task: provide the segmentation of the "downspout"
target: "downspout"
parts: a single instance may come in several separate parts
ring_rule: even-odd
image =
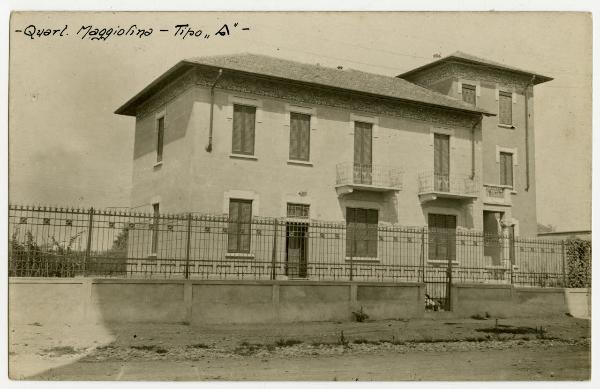
[[[533,75],[531,80],[526,86],[524,91],[525,101],[525,158],[526,178],[526,182],[525,191],[528,191],[530,186],[529,148],[529,115],[528,102],[529,94],[528,92],[529,86],[532,86],[535,80],[536,75]]]
[[[470,177],[472,181],[475,177],[476,172],[475,163],[476,163],[475,158],[475,129],[478,124],[481,123],[482,119],[483,119],[483,115],[481,115],[478,120],[475,121],[472,126],[471,131],[471,175]]]
[[[223,74],[223,70],[219,68],[218,74],[211,87],[210,96],[210,107],[209,128],[209,132],[208,143],[205,149],[208,153],[212,151],[213,135],[213,126],[214,104],[215,88],[217,83]]]

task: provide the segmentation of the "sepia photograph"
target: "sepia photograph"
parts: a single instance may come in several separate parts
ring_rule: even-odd
[[[592,141],[593,17],[588,11],[421,11],[285,12],[49,11],[11,11],[8,29],[8,197],[4,227],[6,232],[8,380],[21,381],[591,381]]]

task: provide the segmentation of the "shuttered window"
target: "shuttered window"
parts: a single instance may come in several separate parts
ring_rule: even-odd
[[[476,86],[467,84],[462,84],[462,97],[464,102],[474,105],[476,105]]]
[[[370,123],[355,121],[354,130],[354,170],[353,175],[354,183],[370,185],[372,184],[372,148],[373,125]]]
[[[162,118],[157,119],[157,135],[156,162],[161,162],[163,157],[163,153],[164,133],[164,117],[160,117]]]
[[[429,260],[446,261],[450,260],[454,261],[456,258],[456,216],[452,215],[438,214],[428,214],[428,226],[429,230],[428,237],[428,254]]]
[[[290,115],[290,139],[289,158],[290,160],[309,161],[310,147],[310,115],[291,112]]]
[[[499,91],[499,123],[506,125],[512,125],[512,94],[508,92]]]
[[[511,153],[501,152],[499,157],[500,165],[500,184],[512,187],[514,186],[513,181],[513,156]]]
[[[232,153],[250,155],[254,155],[255,129],[256,107],[235,104],[233,108],[233,121],[232,144]]]
[[[434,190],[439,191],[444,191],[446,192],[450,190],[449,184],[450,164],[450,136],[444,134],[434,133]]]
[[[229,208],[228,241],[228,252],[233,253],[250,253],[251,233],[252,207],[252,201],[250,200],[230,199]]]
[[[378,210],[357,208],[347,208],[346,213],[347,230],[346,233],[346,257],[360,257],[377,258],[378,234]]]

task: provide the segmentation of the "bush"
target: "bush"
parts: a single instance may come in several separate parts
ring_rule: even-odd
[[[68,245],[60,245],[52,235],[52,244],[41,245],[37,242],[31,232],[27,230],[24,241],[18,241],[16,231],[12,236],[9,248],[9,276],[26,277],[72,277],[79,273],[81,269],[82,257],[81,253],[75,252],[70,248],[77,235],[71,238]]]
[[[586,240],[578,239],[571,239],[566,241],[567,267],[567,286],[573,288],[591,287],[591,242]]]

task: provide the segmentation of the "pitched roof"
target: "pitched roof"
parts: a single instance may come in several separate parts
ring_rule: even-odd
[[[445,57],[429,63],[408,71],[397,76],[399,78],[407,78],[411,76],[440,64],[448,62],[460,62],[484,66],[507,71],[523,74],[524,75],[535,76],[534,85],[553,80],[553,78],[529,71],[517,68],[493,61],[458,51],[457,51]]]
[[[166,78],[185,65],[206,66],[220,69],[257,75],[278,79],[332,88],[340,90],[363,93],[377,96],[470,112],[492,115],[492,113],[459,100],[422,87],[400,78],[364,72],[350,69],[344,70],[276,58],[257,54],[244,53],[240,54],[192,58],[182,61],[165,73],[118,109],[115,114],[135,115],[135,107],[165,82]]]

